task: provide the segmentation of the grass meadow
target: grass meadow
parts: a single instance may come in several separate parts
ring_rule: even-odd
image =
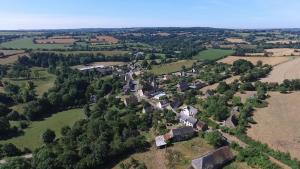
[[[82,109],[73,109],[69,110],[57,113],[48,118],[44,119],[43,121],[39,121],[31,122],[28,128],[24,130],[24,135],[23,135],[6,140],[4,140],[0,141],[0,144],[8,143],[12,143],[16,145],[17,147],[22,148],[26,147],[32,150],[42,145],[41,135],[46,129],[50,129],[54,131],[55,131],[57,138],[61,136],[60,131],[62,127],[66,126],[70,126],[74,124],[77,121],[84,118],[84,114]],[[17,122],[12,122],[12,125],[17,125]]]
[[[203,51],[202,51],[197,54],[197,55],[193,57],[193,59],[198,60],[218,60],[225,57],[233,54],[234,52],[234,50],[217,49],[208,49]]]
[[[175,72],[182,70],[182,66],[186,66],[184,67],[188,68],[192,67],[193,63],[197,62],[194,60],[181,60],[179,61],[165,64],[157,65],[153,65],[151,70],[149,71],[152,73],[158,75],[167,74]]]

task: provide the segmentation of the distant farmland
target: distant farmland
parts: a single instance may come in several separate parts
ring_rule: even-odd
[[[6,48],[19,49],[64,49],[68,48],[68,46],[63,44],[36,44],[34,43],[32,38],[22,38],[24,39],[19,39],[3,43],[0,44],[0,47]]]
[[[194,55],[193,59],[200,60],[218,60],[227,56],[231,55],[236,51],[232,50],[216,49],[207,49],[209,50],[205,50],[200,52],[195,56]]]
[[[116,50],[112,51],[36,51],[39,52],[51,53],[62,54],[66,55],[75,54],[101,54],[107,56],[115,56],[124,55],[129,53],[129,51],[121,51]]]

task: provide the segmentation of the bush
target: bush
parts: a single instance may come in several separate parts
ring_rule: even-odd
[[[47,129],[42,135],[42,139],[45,144],[49,144],[53,142],[56,136],[54,131],[53,131],[49,129]]]
[[[217,131],[212,131],[214,132],[210,132],[205,134],[205,138],[209,144],[213,145],[216,148],[223,146],[225,144],[225,140],[224,140],[222,135],[221,133]]]

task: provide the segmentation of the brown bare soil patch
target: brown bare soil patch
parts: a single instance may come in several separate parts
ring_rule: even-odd
[[[116,38],[112,36],[96,36],[96,37],[91,39],[90,42],[93,43],[107,43],[114,44],[119,42],[120,41]]]
[[[254,64],[255,64],[259,61],[262,61],[264,65],[265,64],[268,64],[273,66],[276,65],[280,64],[289,60],[289,58],[287,57],[254,57],[238,56],[231,56],[227,57],[218,61],[219,62],[230,64],[234,64],[232,63],[240,59],[243,59],[249,61]]]
[[[262,79],[261,81],[264,82],[276,82],[280,83],[284,81],[286,79],[300,79],[300,58],[298,57],[294,59],[279,65],[275,66],[268,77]],[[283,56],[282,58],[284,58]]]
[[[273,49],[268,49],[264,50],[268,53],[269,56],[300,56],[300,52],[295,49],[291,48],[275,48]]]
[[[269,104],[266,108],[257,109],[254,113],[254,120],[258,123],[251,126],[247,134],[254,139],[266,143],[274,149],[282,151],[291,153],[292,157],[300,158],[300,129],[299,131],[300,115],[299,103],[300,99],[300,92],[296,92],[289,94],[283,94],[276,92],[270,92],[269,94],[271,97],[267,100]]]

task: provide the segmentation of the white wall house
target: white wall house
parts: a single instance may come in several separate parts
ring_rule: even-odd
[[[199,111],[195,108],[191,106],[187,106],[183,107],[180,113],[184,114],[186,116],[194,117],[198,112]]]

